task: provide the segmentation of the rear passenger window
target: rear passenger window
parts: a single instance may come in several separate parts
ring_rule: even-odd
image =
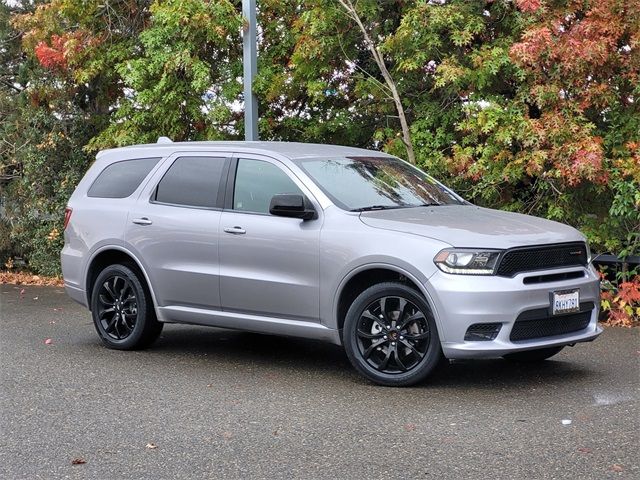
[[[90,197],[109,198],[124,198],[130,196],[138,187],[142,181],[149,173],[161,158],[145,158],[143,159],[135,159],[122,161],[114,163],[108,166],[100,173],[91,186],[86,194]]]
[[[218,196],[220,181],[226,159],[215,157],[178,157],[166,173],[158,185],[155,195],[156,202],[178,205],[210,208],[219,207]]]

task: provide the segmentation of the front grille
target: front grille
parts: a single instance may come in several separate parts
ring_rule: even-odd
[[[579,271],[564,272],[560,273],[543,275],[528,276],[523,279],[523,284],[547,283],[552,282],[563,281],[571,279],[581,278],[585,276],[583,269]]]
[[[506,276],[511,277],[521,272],[549,269],[572,266],[587,266],[587,254],[586,245],[581,242],[570,243],[544,246],[516,248],[509,250],[505,253],[500,261],[496,274],[502,276]]]
[[[593,302],[584,302],[580,304],[580,312],[562,315],[550,316],[549,310],[545,308],[526,311],[520,314],[516,320],[510,334],[510,340],[515,342],[554,336],[575,332],[585,329],[589,324],[594,306]]]

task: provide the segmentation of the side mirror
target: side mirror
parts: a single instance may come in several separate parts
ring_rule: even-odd
[[[296,218],[307,220],[314,218],[316,214],[315,210],[310,206],[307,206],[303,195],[295,194],[275,194],[271,200],[269,210],[270,214],[277,216]]]

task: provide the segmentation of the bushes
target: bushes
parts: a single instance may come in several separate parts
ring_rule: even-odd
[[[22,106],[11,120],[4,124],[4,132],[19,132],[23,146],[10,158],[19,165],[21,174],[10,182],[3,193],[5,210],[4,224],[8,227],[2,236],[5,254],[2,263],[6,262],[8,254],[25,258],[31,271],[48,276],[60,275],[59,254],[63,244],[64,207],[73,190],[92,161],[90,156],[77,147],[76,141],[90,138],[91,130],[81,116],[69,116],[69,119],[61,120],[52,115],[48,109],[27,104]],[[4,139],[16,141],[15,134]]]
[[[623,326],[629,327],[640,324],[640,275],[634,272],[626,280],[620,277],[616,280],[610,281],[603,276],[601,300],[602,311],[606,314],[607,321],[610,325]]]
[[[594,251],[627,255],[640,253],[640,11],[615,0],[572,2],[490,1],[404,2],[364,0],[357,2],[360,17],[379,46],[404,102],[418,163],[477,204],[541,216],[571,224],[586,233]],[[1,194],[7,205],[7,215],[0,226],[0,249],[26,257],[33,271],[56,273],[64,204],[69,194],[90,163],[95,149],[152,140],[161,134],[184,140],[238,138],[242,132],[242,117],[235,106],[242,101],[238,2],[155,2],[105,4],[97,1],[53,0],[34,7],[30,1],[0,4],[0,138],[0,175],[18,175]],[[286,1],[265,0],[260,4],[261,49],[256,91],[260,100],[262,138],[351,144],[405,154],[394,106],[357,28],[338,3],[330,0]]]

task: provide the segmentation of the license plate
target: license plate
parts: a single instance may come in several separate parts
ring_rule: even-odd
[[[557,315],[575,312],[578,312],[580,308],[579,301],[579,289],[575,289],[573,290],[566,290],[553,292],[552,299],[552,314]]]

